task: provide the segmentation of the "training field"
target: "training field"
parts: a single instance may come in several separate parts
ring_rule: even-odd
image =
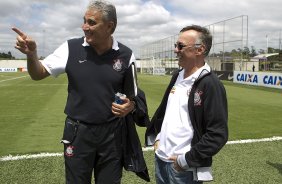
[[[59,142],[61,138],[63,129],[65,116],[63,112],[67,93],[67,81],[65,75],[61,76],[56,79],[50,77],[41,81],[32,81],[29,77],[27,73],[0,73],[0,184],[64,184],[64,166],[62,152],[62,146]],[[275,184],[282,183],[282,156],[281,152],[282,148],[282,90],[234,84],[230,82],[224,82],[226,89],[228,98],[229,118],[229,143],[214,157],[213,168],[214,181],[209,183],[220,184]],[[160,76],[138,75],[138,82],[140,87],[145,91],[149,108],[149,113],[151,117],[159,104],[165,89],[171,76]],[[146,159],[151,179],[151,183],[155,183],[154,172],[154,155],[153,151],[144,151],[144,155]],[[124,184],[138,184],[146,183],[130,172],[124,172],[122,182]],[[13,157],[6,159],[8,155],[14,156],[31,155],[40,153],[52,153],[53,156],[48,157],[12,160],[17,158]],[[241,144],[236,144],[235,140],[250,139],[260,140],[263,138],[272,138],[277,137],[275,141],[266,141]],[[138,128],[140,139],[144,145],[144,128]]]

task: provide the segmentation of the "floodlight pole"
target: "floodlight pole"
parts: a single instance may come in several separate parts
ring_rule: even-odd
[[[268,35],[266,35],[266,54],[268,54]]]
[[[45,40],[46,42],[45,38],[46,40],[45,36],[45,32],[46,32],[44,28],[43,30],[43,48],[42,57],[45,58]]]
[[[281,50],[281,30],[280,28],[279,37],[279,53]]]

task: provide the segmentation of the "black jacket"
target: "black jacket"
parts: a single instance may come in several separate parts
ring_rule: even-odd
[[[214,73],[203,70],[198,78],[193,85],[189,96],[188,105],[188,109],[194,131],[194,135],[191,144],[191,150],[186,153],[185,157],[189,167],[208,167],[212,165],[212,156],[214,155],[224,146],[228,139],[228,125],[227,127],[228,117],[227,102],[226,93],[224,87],[217,77]],[[176,81],[179,74],[179,71],[173,75],[159,107],[155,113],[146,131],[146,138],[149,136],[156,136],[160,132],[165,112],[169,94]]]
[[[125,170],[135,172],[137,176],[138,176],[146,181],[150,182],[150,179],[145,161],[143,155],[141,144],[136,130],[135,123],[139,126],[143,127],[149,124],[149,120],[147,107],[145,95],[143,91],[142,90],[138,89],[137,95],[134,99],[134,100],[136,104],[136,109],[133,113],[128,115],[124,118],[123,129],[123,139],[122,143],[123,149],[123,165],[125,169]]]

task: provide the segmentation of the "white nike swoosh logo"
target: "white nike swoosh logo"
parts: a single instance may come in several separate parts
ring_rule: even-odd
[[[231,74],[228,75],[228,80],[232,80],[233,78],[234,77],[229,75]]]
[[[83,63],[88,60],[80,60],[77,62],[82,63]]]
[[[218,78],[219,78],[225,74],[221,74],[216,76],[218,76]]]

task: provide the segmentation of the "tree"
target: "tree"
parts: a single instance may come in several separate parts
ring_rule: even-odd
[[[15,59],[15,57],[13,57],[10,51],[7,53],[2,52],[4,53],[0,53],[0,59]]]
[[[251,46],[251,51],[250,56],[253,57],[257,55],[256,51],[254,46]]]
[[[244,59],[245,58],[249,58],[250,56],[250,51],[248,47],[244,47],[243,52]]]
[[[257,52],[260,54],[265,54],[265,51],[262,49],[261,49]]]
[[[279,53],[279,49],[271,48],[273,47],[268,47],[268,53]]]
[[[235,49],[234,48],[231,52],[231,57],[234,58],[240,58],[241,57],[241,53]]]

